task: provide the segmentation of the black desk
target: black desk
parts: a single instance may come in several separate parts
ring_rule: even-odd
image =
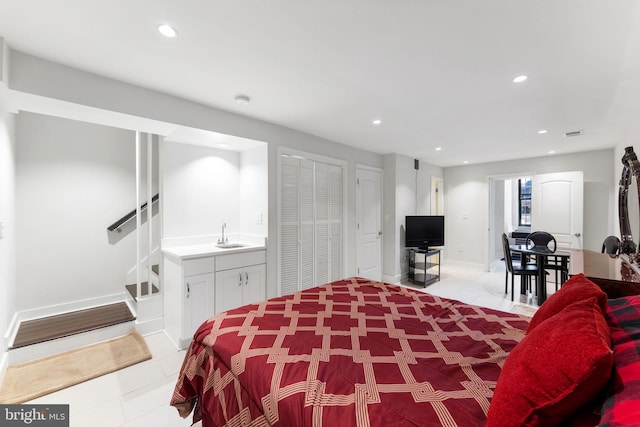
[[[536,284],[538,299],[538,305],[542,305],[547,298],[546,285],[546,273],[544,267],[547,262],[547,257],[552,256],[559,257],[562,268],[568,268],[568,263],[571,252],[568,250],[562,250],[553,252],[547,248],[543,247],[527,248],[527,245],[510,245],[510,250],[517,252],[522,254],[521,259],[523,264],[526,263],[526,255],[535,256],[538,269],[538,274]]]

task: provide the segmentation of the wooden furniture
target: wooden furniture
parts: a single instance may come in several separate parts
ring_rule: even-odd
[[[415,283],[423,284],[425,286],[440,280],[440,250],[438,249],[427,250],[415,249],[408,249],[409,255],[409,269],[408,276],[409,280]]]
[[[627,255],[620,255],[606,254],[585,250],[580,251],[576,250],[571,252],[569,274],[571,275],[582,273],[588,278],[602,288],[609,298],[616,298],[631,295],[635,295],[640,293],[640,267],[636,264],[631,264]]]

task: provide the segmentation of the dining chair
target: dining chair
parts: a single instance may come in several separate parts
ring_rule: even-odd
[[[545,247],[549,250],[551,254],[555,253],[557,248],[557,242],[554,236],[550,233],[543,231],[534,231],[527,236],[526,241],[526,247],[528,248],[541,247],[539,246]],[[553,270],[555,273],[555,290],[558,291],[558,285],[564,283],[568,278],[568,268],[562,265],[561,260],[557,257],[551,255],[546,257],[546,261],[543,266],[545,270]],[[560,274],[560,283],[558,280],[558,274]]]
[[[621,246],[621,241],[617,236],[609,235],[604,241],[602,247],[602,253],[613,254],[618,254]]]
[[[508,294],[508,277],[511,272],[511,300],[514,301],[514,276],[520,276],[521,288],[525,286],[529,287],[531,277],[536,277],[538,274],[538,269],[536,265],[532,264],[524,264],[519,261],[514,261],[512,257],[512,252],[509,246],[509,241],[507,236],[504,232],[502,235],[502,241],[504,256],[506,270],[505,275],[505,294]]]

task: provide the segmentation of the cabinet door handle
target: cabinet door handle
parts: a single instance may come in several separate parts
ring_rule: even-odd
[[[248,274],[249,273],[245,272],[245,285],[248,285]]]
[[[187,285],[187,291],[186,298],[189,298],[190,296],[190,286],[188,282]]]
[[[240,271],[239,276],[239,286],[242,286],[242,275]]]

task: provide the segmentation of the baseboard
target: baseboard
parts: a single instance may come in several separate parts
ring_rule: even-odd
[[[397,284],[401,283],[401,276],[399,275],[384,275],[383,273],[382,279],[384,282],[392,284]]]
[[[165,328],[162,331],[168,339],[173,345],[177,350],[183,350],[187,348],[190,344],[192,340],[191,338],[187,339],[181,339],[179,338],[177,343],[167,332]]]
[[[157,318],[151,320],[140,322],[136,321],[136,329],[142,336],[158,332],[163,331],[164,325],[164,318]]]
[[[466,268],[475,270],[486,271],[486,265],[482,263],[473,263],[467,262],[448,259],[447,262],[442,264],[443,267],[449,266]]]

